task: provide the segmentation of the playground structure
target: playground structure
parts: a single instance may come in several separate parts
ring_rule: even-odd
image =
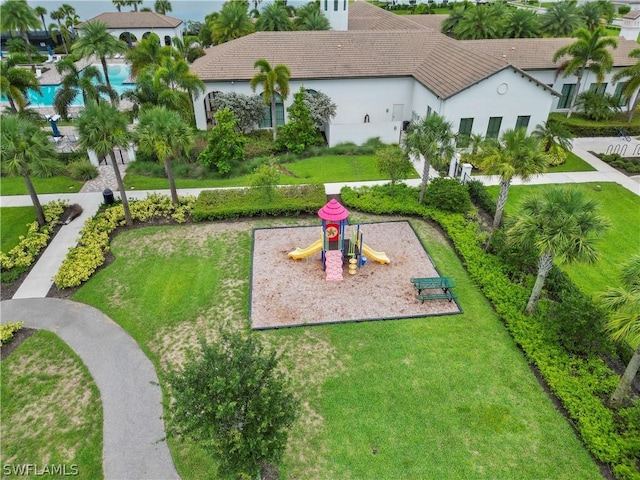
[[[358,268],[362,267],[368,258],[382,264],[389,264],[390,260],[384,252],[379,252],[372,249],[363,242],[364,234],[359,224],[351,228],[351,235],[348,239],[346,230],[349,213],[337,200],[333,199],[318,211],[318,215],[322,220],[322,230],[320,239],[305,248],[297,248],[293,251],[289,252],[288,256],[293,259],[302,259],[321,251],[322,267],[326,273],[326,281],[343,281],[342,271],[345,257],[349,257],[349,274],[354,275]]]

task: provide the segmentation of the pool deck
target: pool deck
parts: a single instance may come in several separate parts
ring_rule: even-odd
[[[48,70],[39,77],[39,83],[42,85],[59,85],[62,80],[62,75],[58,73],[54,62],[50,63],[45,63],[37,66],[37,68],[48,68]],[[99,64],[100,60],[96,56],[89,59],[82,59],[74,63],[79,70],[83,69],[87,66],[93,64]],[[125,64],[126,62],[124,58],[108,58],[108,64]],[[57,55],[53,58],[61,58],[65,55]],[[131,79],[127,79],[128,82]]]

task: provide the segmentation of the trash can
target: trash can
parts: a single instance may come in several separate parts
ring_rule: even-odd
[[[113,204],[115,201],[113,192],[109,189],[108,188],[103,191],[103,198],[104,204],[109,205]]]
[[[406,132],[408,131],[409,126],[411,122],[409,121],[403,121],[402,128],[403,131]]]

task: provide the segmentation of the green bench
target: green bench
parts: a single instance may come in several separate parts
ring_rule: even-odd
[[[446,292],[440,293],[420,294],[419,293],[418,297],[422,304],[426,300],[438,300],[445,299],[451,302],[457,298],[456,294],[450,291]]]
[[[427,290],[442,289],[443,293],[449,293],[451,288],[455,286],[454,282],[450,278],[446,277],[427,277],[423,278],[411,278],[414,288],[417,290],[419,295],[422,294],[422,290]]]

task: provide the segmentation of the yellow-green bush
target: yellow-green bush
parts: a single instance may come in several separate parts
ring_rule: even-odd
[[[20,330],[23,325],[23,321],[18,321],[20,322],[15,322],[4,325],[0,325],[0,345],[4,345],[8,343],[13,337],[14,333]]]

